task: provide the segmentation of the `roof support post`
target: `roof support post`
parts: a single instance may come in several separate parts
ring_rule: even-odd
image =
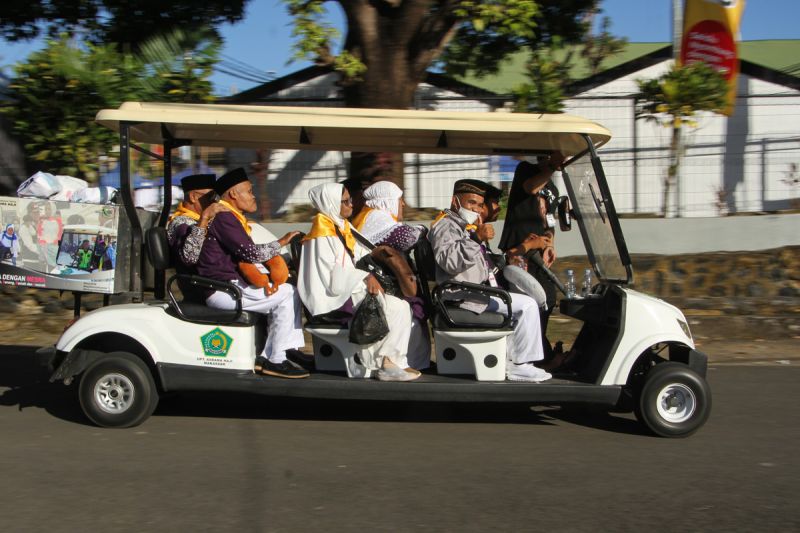
[[[143,298],[141,278],[143,256],[142,251],[142,228],[134,204],[132,184],[130,174],[130,122],[120,121],[120,185],[124,209],[131,227],[131,237],[129,255],[130,264],[129,279],[129,290],[133,294],[133,302],[141,302]]]

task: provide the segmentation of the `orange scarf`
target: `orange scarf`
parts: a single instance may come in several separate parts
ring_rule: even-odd
[[[196,221],[200,221],[200,215],[195,212],[187,207],[181,202],[175,212],[171,214],[168,220],[171,221],[175,218],[180,216],[184,216]]]
[[[251,229],[244,214],[227,201],[223,200],[219,200],[220,204],[228,208],[230,211],[236,218],[242,226],[246,232],[248,236],[251,234]]]
[[[336,230],[336,226],[333,220],[320,213],[313,218],[311,230],[303,237],[303,242],[316,238],[323,237],[338,237]],[[356,241],[354,236],[352,235],[350,223],[345,220],[345,228],[339,230],[344,237],[347,248],[353,253],[355,248]]]
[[[437,216],[433,222],[432,221],[431,227],[434,225],[449,214],[445,211],[441,211]],[[468,224],[465,226],[465,230],[469,232],[470,231],[475,231],[477,228],[477,226],[473,224]]]

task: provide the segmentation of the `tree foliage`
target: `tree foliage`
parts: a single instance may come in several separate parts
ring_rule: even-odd
[[[728,86],[724,77],[716,70],[702,62],[695,62],[685,66],[674,66],[661,77],[644,80],[636,80],[639,91],[637,98],[638,105],[637,116],[648,118],[670,127],[680,127],[685,124],[696,128],[695,118],[699,112],[721,112],[727,105]]]
[[[592,30],[593,22],[600,10],[593,6],[583,18],[584,24],[575,28],[575,32],[569,35],[566,39],[559,36],[552,36],[540,46],[525,46],[530,56],[525,68],[528,81],[513,88],[512,92],[515,98],[515,111],[522,112],[556,113],[563,111],[563,101],[566,97],[567,87],[572,80],[570,74],[576,63],[581,60],[587,66],[590,76],[600,72],[603,60],[618,53],[625,47],[626,39],[613,36],[610,32],[610,19],[603,17],[597,34]],[[578,33],[582,28],[583,34]]]
[[[523,50],[555,49],[580,42],[591,28],[591,16],[597,9],[598,0],[494,0],[490,17],[483,13],[477,18],[468,11],[458,26],[452,42],[443,53],[439,64],[451,75],[463,75],[469,71],[479,76],[494,74],[499,70],[502,60],[511,54]]]
[[[657,78],[637,81],[639,92],[637,96],[637,117],[653,121],[672,129],[672,136],[670,146],[671,160],[663,186],[662,216],[668,216],[670,212],[670,193],[677,182],[682,159],[685,151],[682,140],[682,131],[684,126],[697,127],[697,115],[702,112],[722,112],[727,105],[728,84],[722,74],[703,62],[695,62],[684,66],[675,65],[663,75]]]
[[[176,32],[165,38],[156,38],[143,44],[141,52],[135,55],[121,52],[113,45],[99,45],[78,42],[66,36],[49,40],[44,48],[31,54],[26,61],[16,65],[14,78],[9,86],[1,111],[8,117],[14,135],[23,145],[30,171],[41,170],[72,175],[93,181],[97,178],[97,155],[109,152],[118,141],[116,133],[93,122],[96,114],[102,108],[116,107],[127,100],[151,100],[201,103],[211,101],[211,84],[207,78],[211,73],[219,47],[217,40]]]
[[[78,35],[94,44],[113,43],[135,50],[143,43],[156,36],[171,34],[177,28],[189,33],[215,27],[223,23],[235,23],[244,17],[244,8],[248,0],[183,0],[176,2],[157,0],[5,0],[0,21],[0,34],[6,39],[14,41],[34,38],[44,32],[52,38],[64,33]]]

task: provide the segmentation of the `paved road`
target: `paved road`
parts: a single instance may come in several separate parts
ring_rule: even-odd
[[[350,531],[489,531],[533,530],[566,531],[797,531],[800,527],[800,470],[797,457],[800,428],[798,409],[800,369],[795,366],[720,366],[709,369],[715,407],[706,426],[689,439],[667,440],[645,435],[631,416],[544,407],[450,406],[316,401],[278,401],[242,395],[201,395],[173,397],[163,402],[154,416],[141,427],[125,430],[102,430],[87,424],[78,408],[73,389],[48,384],[29,363],[32,349],[0,346],[0,531]]]

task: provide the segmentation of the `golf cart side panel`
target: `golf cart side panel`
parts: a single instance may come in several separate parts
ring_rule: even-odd
[[[660,343],[677,343],[694,349],[694,342],[683,330],[680,323],[687,324],[686,319],[680,310],[668,303],[630,289],[623,289],[626,295],[625,300],[624,326],[621,338],[616,347],[616,351],[609,356],[606,370],[598,383],[602,385],[621,385],[626,383],[632,367],[640,355],[651,346]]]
[[[165,389],[171,391],[210,391],[247,392],[270,396],[331,399],[394,401],[511,403],[515,402],[534,403],[594,403],[606,405],[616,405],[621,394],[622,386],[602,386],[557,380],[541,384],[520,383],[507,381],[495,382],[478,382],[465,376],[426,375],[412,383],[381,382],[369,379],[349,378],[341,374],[316,372],[309,379],[295,380],[276,379],[257,375],[251,372],[231,371],[163,363],[158,365],[159,376]]]
[[[56,346],[58,350],[68,352],[78,347],[92,349],[92,337],[106,335],[117,335],[126,337],[140,343],[148,352],[154,363],[166,361],[176,364],[215,368],[252,371],[255,343],[253,327],[241,326],[218,326],[181,321],[167,312],[165,303],[131,304],[116,305],[96,310],[86,314],[62,334]],[[115,345],[115,350],[126,351],[125,340],[121,338]]]

